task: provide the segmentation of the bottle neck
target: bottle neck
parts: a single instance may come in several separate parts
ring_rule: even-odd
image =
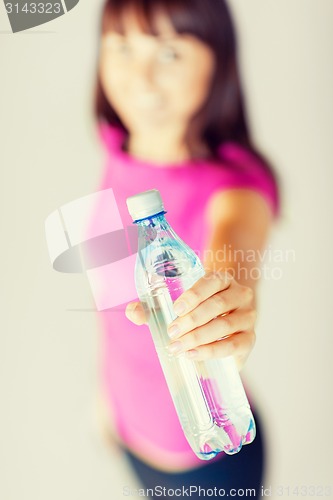
[[[147,227],[151,227],[157,229],[155,230],[161,229],[165,229],[170,227],[169,224],[165,218],[165,215],[166,211],[163,211],[158,213],[142,219],[136,220],[133,222],[137,225],[143,227],[141,228]]]
[[[139,238],[139,248],[142,248],[148,245],[154,244],[160,244],[167,240],[174,240],[179,238],[166,219],[165,216],[166,211],[163,211],[143,219],[137,220],[133,222],[138,226]]]

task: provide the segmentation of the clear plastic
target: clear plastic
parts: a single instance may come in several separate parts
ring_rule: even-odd
[[[222,451],[230,455],[239,452],[243,445],[253,442],[255,436],[255,423],[234,358],[230,357],[197,361],[188,359],[183,355],[170,354],[166,348],[171,342],[166,328],[176,317],[172,303],[206,273],[197,255],[178,237],[165,218],[165,211],[157,214],[135,222],[138,226],[139,238],[138,251],[135,272],[135,282],[138,296],[144,307],[148,320],[148,324],[170,393],[184,433],[195,454],[202,460],[210,460]]]

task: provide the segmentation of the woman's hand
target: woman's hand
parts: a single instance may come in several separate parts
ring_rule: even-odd
[[[256,338],[254,328],[256,317],[256,311],[254,305],[254,293],[252,288],[239,284],[228,272],[217,272],[207,271],[205,275],[174,301],[174,310],[178,317],[167,326],[171,341],[168,347],[169,352],[173,354],[183,354],[191,359],[198,360],[223,357],[233,355],[240,371],[254,346]],[[126,312],[128,319],[137,324],[144,324],[147,320],[142,306],[138,301],[127,305]]]

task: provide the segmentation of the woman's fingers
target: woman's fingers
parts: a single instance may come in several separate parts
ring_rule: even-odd
[[[257,313],[252,304],[254,293],[252,289],[241,285],[227,272],[217,272],[207,271],[205,275],[179,297],[174,303],[174,310],[178,316],[168,327],[168,331],[171,341],[167,348],[170,354],[174,355],[183,354],[190,359],[199,360],[214,358],[222,358],[230,355],[234,355],[239,371],[242,368],[254,345],[256,336],[254,330]],[[147,316],[142,302],[132,302],[127,305],[125,313],[128,319],[138,325],[148,324]],[[184,307],[180,309],[182,303]]]
[[[229,286],[228,288],[213,295],[199,305],[184,316],[178,317],[168,325],[168,331],[169,335],[173,340],[198,327],[207,323],[218,316],[232,311],[240,307],[245,306],[247,302],[246,299],[245,294],[239,293],[239,287]]]
[[[143,306],[140,302],[132,302],[127,305],[125,312],[127,318],[134,323],[138,325],[146,324],[147,320],[145,312]]]
[[[174,303],[174,310],[177,316],[183,316],[196,307],[211,296],[219,292],[228,288],[231,284],[233,280],[232,275],[227,272],[219,272],[217,273],[209,271],[201,278],[189,289],[182,294]]]
[[[238,332],[245,331],[253,329],[256,317],[256,311],[253,309],[240,309],[224,316],[220,316],[180,337],[176,340],[171,342],[168,347],[168,351],[173,354],[178,354],[191,349],[194,349],[205,344],[208,344],[227,336],[232,335]]]
[[[203,345],[193,350],[187,351],[184,355],[190,359],[197,360],[202,360],[214,358],[221,358],[233,355],[236,361],[239,372],[240,371],[254,346],[256,340],[256,336],[254,330],[249,330],[247,331],[237,333],[227,338],[209,344]]]

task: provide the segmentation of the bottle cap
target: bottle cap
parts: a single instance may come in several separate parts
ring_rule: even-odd
[[[135,195],[130,197],[126,201],[128,210],[133,220],[133,221],[145,218],[156,214],[160,212],[164,211],[164,207],[162,199],[160,193],[157,189],[153,189]]]

